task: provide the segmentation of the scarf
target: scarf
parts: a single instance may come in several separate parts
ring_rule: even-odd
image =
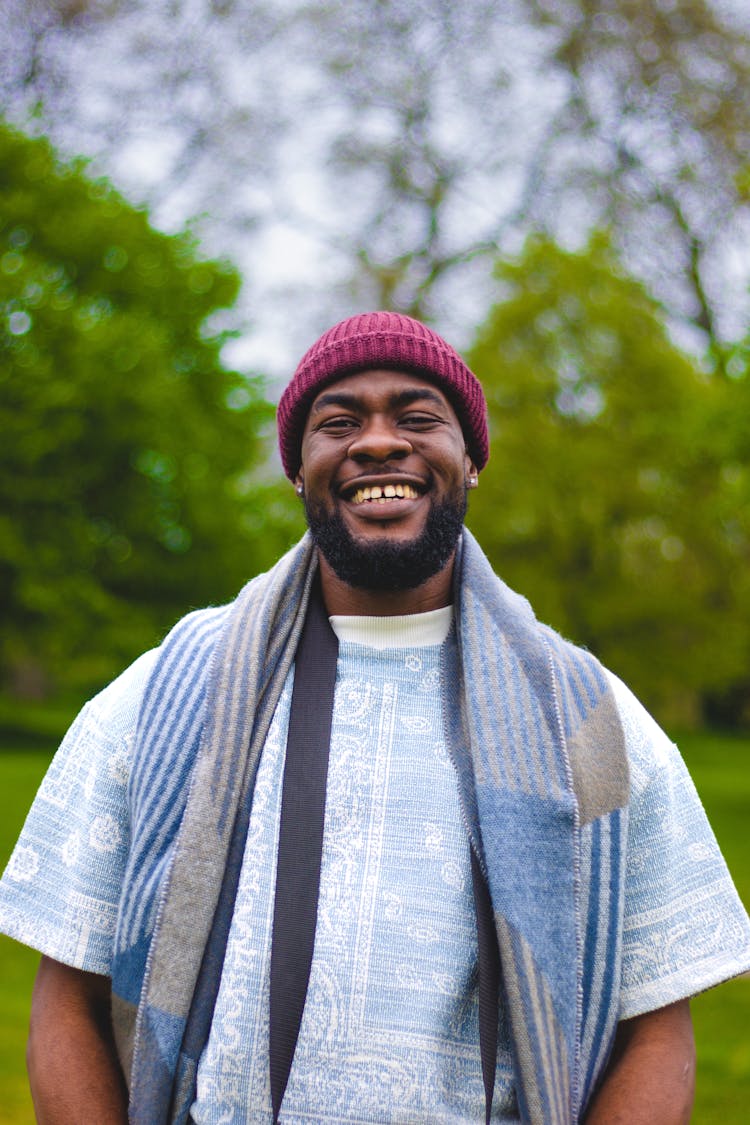
[[[607,1061],[617,1023],[628,789],[627,759],[616,704],[603,669],[594,658],[537,622],[527,602],[498,579],[472,535],[465,529],[455,568],[457,664],[443,669],[459,686],[460,707],[449,718],[448,734],[471,843],[489,888],[501,959],[503,1000],[509,1022],[521,1118],[532,1125],[570,1125],[577,1121]],[[187,1121],[201,1053],[209,1031],[246,840],[254,780],[271,719],[294,657],[318,560],[308,534],[272,570],[248,583],[231,606],[190,613],[167,636],[145,691],[137,727],[129,792],[131,843],[116,930],[112,973],[113,1027],[130,1090],[130,1120],[138,1125]]]

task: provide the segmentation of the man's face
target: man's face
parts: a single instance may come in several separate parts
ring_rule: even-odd
[[[302,463],[296,482],[303,485],[308,522],[320,550],[339,578],[351,585],[369,589],[413,589],[444,567],[453,556],[465,513],[467,480],[477,473],[467,453],[460,424],[448,400],[438,388],[416,375],[382,370],[350,375],[325,388],[313,401],[304,431],[301,451]]]

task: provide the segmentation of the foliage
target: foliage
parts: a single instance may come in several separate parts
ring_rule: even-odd
[[[750,337],[727,355],[726,370],[728,378],[723,384],[714,388],[713,410],[703,418],[702,430],[706,438],[702,448],[704,463],[711,466],[715,488],[710,497],[715,539],[727,549],[716,556],[709,599],[710,608],[723,620],[727,643],[734,648],[737,673],[705,692],[705,716],[710,723],[724,726],[734,724],[739,715],[750,725],[750,526]]]
[[[236,298],[239,277],[229,266],[199,259],[191,239],[154,233],[144,212],[129,207],[105,182],[88,178],[81,164],[58,165],[47,142],[0,129],[0,612],[3,621],[0,672],[19,688],[43,688],[46,680],[100,679],[156,637],[185,607],[230,596],[245,578],[265,565],[285,540],[285,528],[273,525],[273,506],[263,509],[265,489],[257,472],[267,455],[265,435],[270,413],[257,384],[221,367],[221,334],[211,328],[212,318]]]
[[[747,309],[748,264],[736,251],[750,228],[747,157],[750,141],[750,28],[747,5],[716,0],[530,0],[406,3],[402,0],[309,0],[176,3],[158,0],[30,4],[11,0],[0,84],[0,104],[17,121],[33,120],[69,152],[89,151],[124,186],[167,223],[203,212],[202,231],[242,261],[269,260],[274,268],[252,272],[245,315],[261,310],[266,333],[298,346],[333,317],[362,306],[389,306],[429,317],[454,338],[469,337],[477,301],[485,299],[488,262],[539,228],[568,245],[581,245],[596,226],[609,227],[629,270],[646,282],[698,352],[709,338],[718,357]],[[279,296],[280,284],[296,293],[293,319]]]
[[[749,382],[711,379],[671,343],[661,323],[660,309],[642,287],[624,274],[606,239],[597,235],[584,252],[566,252],[542,237],[530,241],[520,256],[497,267],[501,298],[480,331],[469,359],[487,389],[493,454],[471,505],[470,521],[503,577],[529,597],[538,614],[573,639],[588,646],[662,716],[696,720],[704,702],[746,682],[750,640],[747,570],[748,522],[736,509],[737,489],[747,486],[747,413],[739,415]],[[725,718],[740,721],[741,706]]]
[[[726,7],[709,0],[667,4],[656,0],[576,0],[525,0],[531,21],[549,37],[552,70],[564,81],[566,91],[556,113],[546,159],[529,202],[528,215],[560,233],[580,212],[581,192],[587,196],[595,221],[617,232],[618,245],[626,252],[629,268],[647,281],[668,303],[671,312],[704,332],[718,363],[722,363],[721,339],[732,335],[732,310],[722,294],[727,292],[726,250],[748,225],[747,195],[741,184],[746,180],[750,124],[748,27],[732,26]],[[549,226],[551,201],[557,200],[558,216]]]

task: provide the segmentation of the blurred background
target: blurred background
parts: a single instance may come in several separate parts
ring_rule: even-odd
[[[4,860],[56,740],[77,707],[193,606],[225,601],[300,535],[302,515],[274,451],[274,403],[303,350],[331,323],[354,312],[386,306],[424,318],[460,348],[484,384],[490,408],[492,453],[467,521],[504,579],[529,597],[539,616],[600,656],[680,740],[746,903],[750,901],[750,859],[745,828],[750,786],[750,9],[744,0],[275,0],[27,0],[0,0],[0,817]],[[744,1122],[750,1100],[750,983],[741,980],[698,1002],[704,1064],[696,1121]],[[0,1122],[31,1122],[21,1062],[31,959],[5,941],[8,1019],[0,1027]]]

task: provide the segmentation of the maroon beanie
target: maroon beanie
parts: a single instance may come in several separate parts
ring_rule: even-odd
[[[281,397],[277,413],[280,452],[286,475],[293,480],[300,466],[302,437],[310,405],[322,388],[343,376],[370,369],[393,369],[418,374],[441,388],[451,402],[464,433],[468,451],[478,470],[483,468],[489,457],[486,404],[481,384],[454,349],[429,327],[405,315],[391,312],[372,312],[351,317],[330,328],[305,354]]]

